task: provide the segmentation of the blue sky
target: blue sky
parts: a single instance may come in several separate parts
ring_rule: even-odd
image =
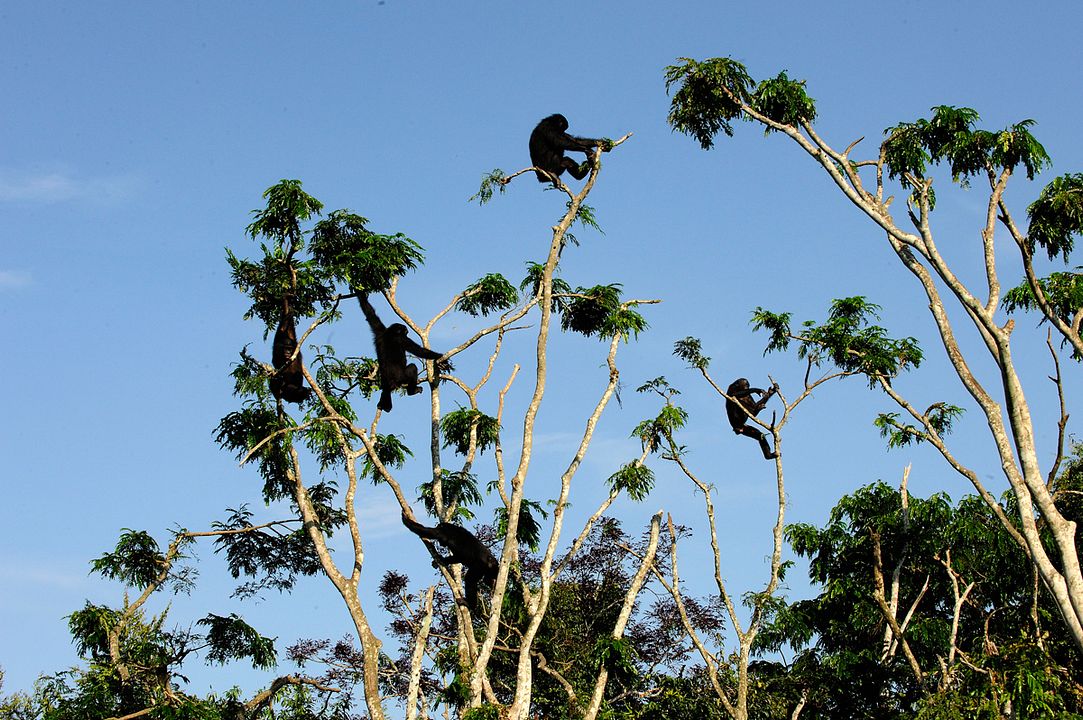
[[[427,319],[455,293],[488,271],[519,281],[526,260],[540,259],[563,201],[526,177],[485,208],[468,202],[484,172],[528,166],[526,138],[539,117],[562,111],[578,135],[634,138],[609,155],[592,200],[605,235],[583,230],[561,265],[572,285],[622,282],[627,296],[665,300],[644,310],[652,329],[620,352],[624,406],[611,407],[573,493],[577,511],[588,515],[608,475],[638,452],[628,432],[657,406],[633,388],[661,374],[681,389],[693,423],[685,441],[720,492],[728,576],[739,593],[763,583],[774,499],[771,465],[723,426],[722,404],[671,353],[673,340],[698,335],[721,384],[743,375],[763,384],[770,372],[794,395],[804,370],[791,356],[761,356],[764,343],[746,324],[756,305],[818,319],[832,297],[862,294],[881,304],[891,332],[924,340],[928,366],[902,384],[919,405],[943,399],[966,404],[941,359],[918,287],[902,272],[882,239],[790,143],[743,125],[709,153],[667,128],[663,69],[680,57],[734,56],[759,78],[784,70],[806,81],[819,109],[818,131],[838,148],[863,135],[862,157],[873,153],[884,128],[943,104],[974,106],[992,128],[1030,117],[1055,166],[1035,184],[1016,178],[1008,198],[1019,213],[1053,175],[1083,169],[1079,135],[1082,8],[1076,3],[887,3],[774,4],[498,2],[41,3],[12,0],[0,6],[0,321],[6,330],[0,476],[6,497],[0,529],[0,662],[9,692],[76,661],[63,618],[85,601],[118,604],[120,588],[87,576],[88,561],[113,545],[120,529],[207,528],[226,506],[259,501],[257,478],[214,445],[211,430],[234,405],[228,373],[242,345],[264,348],[261,329],[241,319],[247,303],[230,284],[223,247],[245,255],[258,250],[242,233],[264,189],[281,178],[297,178],[330,209],[345,207],[366,216],[376,232],[404,232],[426,248],[427,264],[401,285],[400,299],[415,317]],[[818,393],[791,421],[785,441],[790,521],[821,522],[838,495],[879,477],[895,484],[908,461],[915,492],[969,489],[926,451],[885,453],[870,420],[886,403],[855,380]],[[330,585],[313,579],[294,595],[238,606],[210,545],[200,548],[203,575],[196,596],[175,598],[171,617],[184,624],[208,612],[239,611],[284,645],[297,637],[346,634],[348,619]],[[552,389],[541,417],[539,448],[527,495],[544,500],[553,492],[588,404],[604,383],[602,344],[570,336],[555,340]],[[430,576],[422,547],[409,545],[388,494],[366,489],[367,580],[406,563],[418,585]],[[965,273],[974,274],[982,195],[941,188],[938,233]],[[636,533],[659,506],[696,528],[703,513],[686,483],[656,463],[660,487],[643,505],[617,504],[627,530]],[[1048,459],[1056,431],[1048,354],[1041,342],[1020,351]],[[980,419],[972,413],[956,439],[962,458],[1002,487]],[[425,404],[415,400],[381,424],[423,448]],[[354,317],[319,339],[351,353],[369,352],[369,340]],[[433,346],[455,344],[475,323],[459,316],[436,329]],[[460,372],[482,371],[481,351],[456,361]],[[686,542],[685,577],[699,556]],[[1042,338],[1023,320],[1019,335]]]

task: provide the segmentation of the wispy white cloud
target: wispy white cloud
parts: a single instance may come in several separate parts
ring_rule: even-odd
[[[28,272],[5,270],[0,270],[0,289],[15,289],[28,286],[32,284],[32,277]]]
[[[77,201],[98,204],[116,204],[132,196],[139,184],[134,177],[129,175],[95,176],[84,176],[67,169],[57,169],[46,171],[18,171],[0,167],[0,202],[10,202],[52,204]]]

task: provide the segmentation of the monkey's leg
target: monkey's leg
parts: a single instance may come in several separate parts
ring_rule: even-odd
[[[421,393],[422,389],[418,383],[418,376],[419,374],[417,366],[411,363],[406,365],[405,372],[405,384],[407,387],[407,394],[412,396]]]
[[[589,161],[581,164],[576,162],[570,158],[566,157],[562,159],[562,167],[568,171],[570,175],[577,180],[581,180],[585,178],[589,172],[590,166]]]
[[[391,392],[389,388],[385,386],[382,390],[378,404],[379,409],[385,412],[390,412],[392,409],[392,405]]]
[[[764,433],[757,428],[745,425],[740,429],[739,434],[755,439],[759,444],[765,459],[774,459],[778,456],[773,451]]]
[[[468,606],[472,615],[477,615],[478,611],[479,594],[478,573],[473,570],[468,568],[465,574],[464,581],[464,589]]]

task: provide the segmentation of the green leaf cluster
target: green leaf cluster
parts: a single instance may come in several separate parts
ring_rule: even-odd
[[[816,116],[816,109],[814,100],[806,94],[805,81],[791,80],[783,70],[777,77],[759,82],[750,103],[752,108],[757,112],[780,124],[795,127],[813,122]],[[764,134],[768,134],[775,129],[767,126]]]
[[[622,284],[612,284],[576,289],[569,297],[565,298],[561,308],[561,329],[580,333],[588,337],[597,335],[602,339],[607,339],[619,334],[626,342],[631,335],[636,337],[649,326],[644,317],[632,308],[634,304],[624,308],[620,299]]]
[[[164,555],[153,537],[148,532],[126,529],[121,535],[114,551],[103,555],[91,563],[92,570],[106,578],[118,580],[129,586],[143,590],[158,580],[169,568]]]
[[[444,439],[443,447],[453,446],[455,452],[460,455],[465,456],[469,453],[471,432],[474,432],[476,450],[480,453],[495,444],[499,438],[500,426],[496,418],[486,415],[480,411],[466,408],[460,408],[445,415],[441,420],[441,431]]]
[[[881,436],[888,439],[888,446],[892,448],[903,447],[912,444],[919,444],[929,438],[925,430],[914,425],[901,422],[899,413],[882,413],[874,421],[874,425],[880,430]],[[954,422],[963,415],[964,410],[960,407],[941,402],[931,406],[926,410],[925,415],[932,429],[938,437],[944,437],[952,431]]]
[[[541,536],[541,526],[536,516],[537,514],[546,519],[548,516],[541,504],[525,498],[521,500],[516,536],[519,543],[529,548],[531,552],[536,552],[540,546]],[[496,508],[496,521],[498,535],[503,536],[507,533],[509,513],[506,507],[501,505]]]
[[[632,501],[640,502],[645,499],[654,487],[655,479],[654,472],[637,459],[624,465],[607,479],[607,483],[613,492],[624,491]]]
[[[486,275],[471,285],[464,291],[463,296],[456,305],[456,309],[476,317],[480,315],[488,315],[493,312],[506,310],[514,306],[520,298],[514,286],[501,275],[496,273]]]
[[[1083,232],[1083,174],[1074,173],[1057,177],[1042,190],[1039,196],[1028,208],[1029,225],[1027,235],[1028,248],[1032,254],[1036,244],[1045,248],[1051,261],[1059,254],[1066,263],[1074,245],[1074,236]]]
[[[721,57],[699,62],[689,58],[679,58],[682,64],[669,66],[665,69],[665,81],[667,92],[677,87],[673,94],[667,121],[674,130],[692,136],[706,150],[713,146],[714,138],[721,130],[728,136],[733,136],[732,121],[743,117],[742,105],[749,102],[754,82],[743,64],[727,57]]]
[[[388,469],[400,468],[405,464],[407,457],[412,457],[413,453],[403,442],[401,436],[390,434],[386,435],[376,434],[371,438],[377,459]],[[372,479],[373,483],[380,483],[383,479],[376,465],[368,454],[364,457],[362,473]]]
[[[273,639],[262,636],[241,618],[232,612],[228,617],[210,614],[196,622],[207,629],[206,638],[208,646],[207,660],[223,664],[234,659],[249,658],[254,668],[270,669],[276,666],[276,656]]]
[[[767,330],[771,336],[765,352],[785,350],[793,338],[797,340],[799,357],[810,361],[817,367],[828,361],[844,372],[866,375],[872,388],[878,379],[889,380],[905,370],[918,367],[924,357],[916,339],[911,337],[898,339],[888,338],[886,329],[872,323],[879,318],[879,306],[869,302],[862,295],[833,300],[827,321],[820,323],[805,321],[798,336],[791,333],[789,313],[776,314],[757,307],[753,314],[753,325],[756,330]]]
[[[974,129],[980,115],[971,108],[943,105],[932,108],[932,118],[901,123],[886,129],[883,150],[890,177],[897,180],[905,187],[913,187],[913,181],[925,178],[928,164],[945,162],[950,166],[953,179],[965,186],[971,177],[1003,169],[1013,171],[1022,164],[1029,179],[1052,162],[1043,147],[1028,130],[1034,124],[1034,120],[1024,120],[996,132]]]
[[[281,525],[257,529],[253,527],[252,513],[245,504],[237,509],[229,509],[227,520],[212,523],[213,530],[229,532],[217,537],[214,542],[216,553],[224,551],[228,570],[233,578],[250,578],[235,591],[234,595],[241,598],[257,595],[265,589],[284,591],[291,589],[300,576],[313,576],[323,569],[304,528]],[[333,527],[341,524],[342,517],[337,523],[325,523]]]
[[[455,517],[467,519],[473,518],[473,512],[469,510],[468,506],[476,506],[482,503],[483,497],[479,489],[477,478],[474,474],[466,471],[453,471],[446,469],[441,469],[441,493],[444,507],[455,507]],[[423,483],[419,487],[420,494],[419,498],[430,515],[438,516],[436,500],[435,480],[430,479]]]

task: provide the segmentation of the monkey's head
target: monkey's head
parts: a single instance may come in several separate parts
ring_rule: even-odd
[[[406,338],[408,331],[407,327],[401,323],[394,323],[387,327],[386,332],[391,336],[401,339]]]
[[[748,389],[750,385],[748,380],[745,378],[739,378],[733,382],[731,386],[732,390],[744,390]]]
[[[568,120],[560,113],[548,116],[543,122],[551,126],[559,132],[565,132],[569,126]]]

